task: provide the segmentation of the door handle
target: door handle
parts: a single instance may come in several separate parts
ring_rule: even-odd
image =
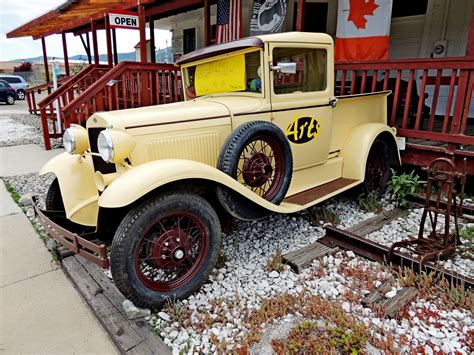
[[[329,101],[329,105],[334,108],[337,106],[338,99],[336,98],[330,98]]]

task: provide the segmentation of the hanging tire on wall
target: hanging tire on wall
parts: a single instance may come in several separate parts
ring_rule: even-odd
[[[164,304],[167,299],[183,299],[198,289],[208,277],[217,259],[220,247],[221,229],[218,217],[211,205],[203,198],[192,192],[178,191],[164,194],[146,201],[129,212],[119,226],[113,239],[111,255],[111,269],[114,280],[119,290],[136,305],[146,307],[158,307]]]
[[[233,131],[226,141],[220,153],[218,161],[217,168],[234,178],[259,196],[275,204],[279,204],[284,198],[290,185],[292,176],[293,162],[290,144],[283,132],[273,123],[265,121],[254,121],[243,124]],[[235,217],[246,220],[259,218],[269,214],[266,210],[247,200],[237,193],[223,186],[218,186],[217,195],[220,202],[229,213]]]
[[[380,138],[376,138],[372,145],[367,158],[364,182],[362,188],[364,193],[373,193],[382,194],[386,189],[390,174],[390,165],[391,157],[389,148],[386,142]]]

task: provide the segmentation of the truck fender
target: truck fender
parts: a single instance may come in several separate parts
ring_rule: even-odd
[[[54,173],[57,177],[65,209],[67,218],[79,224],[90,226],[95,226],[97,222],[98,210],[97,202],[99,197],[94,178],[94,170],[91,156],[80,157],[79,155],[72,155],[66,152],[55,157],[43,166],[39,174]]]
[[[384,138],[388,145],[392,147],[391,164],[400,164],[400,155],[397,146],[395,134],[394,130],[384,124],[378,123],[367,123],[355,127],[345,141],[340,152],[340,156],[343,157],[343,162],[342,177],[350,179],[363,180],[365,176],[365,171],[368,155],[371,147],[376,138],[380,136]]]
[[[113,180],[100,196],[98,205],[102,208],[120,208],[131,204],[147,194],[158,188],[177,181],[183,181],[183,188],[186,188],[185,180],[196,179],[209,181],[226,186],[264,208],[273,212],[282,213],[297,212],[297,206],[285,204],[276,205],[262,198],[245,187],[230,176],[215,168],[199,162],[187,160],[169,159],[155,161],[139,165],[130,169]]]

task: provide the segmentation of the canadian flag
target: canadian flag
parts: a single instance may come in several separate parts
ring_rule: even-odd
[[[392,5],[392,0],[339,0],[338,5],[338,16],[336,36],[335,57],[336,61],[378,60],[388,59],[390,29]]]

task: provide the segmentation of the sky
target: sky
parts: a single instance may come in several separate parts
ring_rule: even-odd
[[[7,61],[15,59],[36,57],[42,55],[41,40],[34,40],[30,37],[25,37],[10,39],[6,39],[6,33],[55,8],[65,2],[64,0],[0,0],[0,61]],[[134,47],[139,41],[139,35],[138,30],[117,29],[117,46],[120,53],[134,51]],[[46,38],[47,52],[48,56],[63,57],[62,41],[60,35],[51,35]],[[80,37],[74,35],[70,33],[67,34],[68,52],[69,57],[77,54],[86,56]],[[171,45],[171,36],[170,32],[161,30],[155,30],[155,40],[157,49],[166,47],[166,38],[168,41],[168,45]],[[98,31],[99,50],[100,54],[106,54],[106,49],[105,30]],[[148,28],[147,30],[147,38],[149,38]]]

